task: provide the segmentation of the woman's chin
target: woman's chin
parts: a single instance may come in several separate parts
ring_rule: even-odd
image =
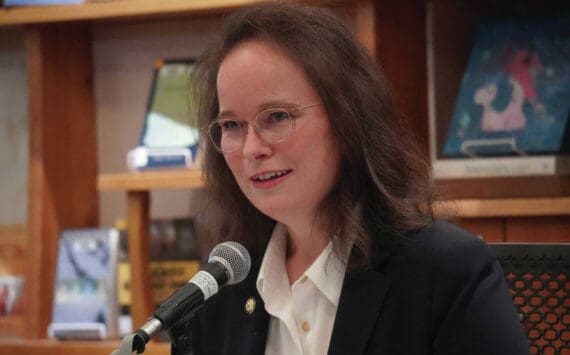
[[[289,214],[293,211],[294,207],[284,203],[278,203],[274,201],[272,202],[256,202],[254,205],[258,210],[267,216],[279,222],[283,222]]]

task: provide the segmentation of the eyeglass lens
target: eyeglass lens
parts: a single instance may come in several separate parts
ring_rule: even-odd
[[[254,129],[265,142],[274,143],[284,140],[293,131],[293,119],[291,114],[288,110],[281,108],[272,108],[263,111],[258,114],[253,123]],[[231,152],[241,148],[247,132],[247,123],[243,123],[235,119],[219,119],[211,124],[209,128],[209,135],[215,147],[223,152]]]

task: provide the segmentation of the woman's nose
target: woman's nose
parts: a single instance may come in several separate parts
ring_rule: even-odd
[[[272,149],[270,145],[261,138],[261,137],[252,126],[249,126],[244,137],[243,152],[244,156],[249,159],[255,160],[264,158],[270,156]]]

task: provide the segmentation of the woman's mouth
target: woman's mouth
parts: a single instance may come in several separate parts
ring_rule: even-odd
[[[287,170],[275,171],[267,172],[263,173],[252,176],[251,179],[255,186],[260,187],[271,187],[283,180],[285,176],[289,174],[293,170]]]
[[[255,181],[259,181],[261,182],[266,181],[280,177],[285,175],[289,173],[291,170],[286,170],[282,171],[278,171],[265,173],[257,175],[251,178]]]

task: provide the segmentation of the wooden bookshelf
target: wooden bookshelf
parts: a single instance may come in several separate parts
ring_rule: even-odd
[[[14,274],[23,273],[25,269],[24,259],[25,259],[27,235],[26,226],[21,224],[14,224],[12,225],[0,225],[0,274]]]
[[[92,29],[96,26],[110,26],[140,21],[152,24],[172,19],[182,21],[187,19],[224,15],[240,7],[255,3],[260,0],[111,0],[87,2],[79,5],[14,7],[0,9],[0,27],[17,26],[23,29],[26,45],[30,150],[28,192],[30,199],[25,244],[25,260],[31,261],[26,265],[25,298],[25,315],[14,322],[25,325],[22,343],[14,343],[4,339],[0,340],[0,353],[64,353],[68,354],[101,353],[111,348],[90,343],[73,343],[43,342],[51,316],[58,238],[61,230],[71,228],[97,227],[99,218],[98,191],[120,190],[126,191],[130,250],[129,258],[132,265],[133,294],[137,295],[132,302],[133,324],[141,325],[154,308],[150,295],[150,279],[148,272],[148,234],[150,190],[172,188],[192,189],[202,187],[200,172],[186,172],[126,174],[97,175],[96,107],[93,83],[94,70]],[[371,53],[375,54],[375,3],[371,0],[346,1],[304,0],[300,2],[311,4],[341,5],[339,11],[346,11],[347,17],[357,36]]]
[[[154,309],[154,303],[152,299],[150,270],[148,266],[150,262],[148,246],[150,191],[164,189],[191,189],[203,187],[202,173],[198,170],[162,170],[158,171],[152,171],[131,173],[105,174],[99,176],[97,182],[98,191],[106,191],[119,190],[127,193],[127,220],[129,251],[129,261],[131,265],[131,289],[133,294],[138,296],[132,299],[131,310],[134,327],[141,326]]]
[[[154,307],[150,291],[148,239],[150,191],[160,189],[195,189],[204,187],[200,171],[180,171],[109,174],[99,174],[97,170],[96,106],[93,88],[93,23],[102,26],[136,20],[150,23],[224,14],[260,0],[109,0],[62,6],[0,8],[0,27],[15,26],[25,28],[30,142],[28,223],[25,229],[24,258],[26,262],[25,315],[0,325],[21,327],[25,331],[21,340],[0,339],[0,354],[105,354],[118,347],[120,342],[60,342],[46,340],[46,328],[50,320],[58,237],[61,230],[68,228],[96,227],[99,220],[99,192],[123,191],[127,194],[129,247],[134,297],[132,305],[134,327],[140,326]],[[439,10],[437,37],[441,46],[436,59],[439,97],[436,115],[443,118],[451,106],[446,100],[455,96],[468,44],[463,42],[473,21],[463,21],[464,17],[476,19],[483,10],[499,7],[496,1],[464,1],[479,11],[452,11],[460,2],[453,0],[305,0],[311,4],[348,4],[357,38],[381,62],[394,90],[397,107],[402,110],[416,136],[428,151],[428,81],[426,59],[426,2],[436,3]],[[568,228],[570,177],[543,178],[513,179],[476,179],[444,182],[453,199],[437,203],[436,209],[470,221],[495,226],[498,232],[516,228],[533,230],[531,234],[551,228],[551,235],[560,236]],[[169,344],[151,344],[146,354],[165,354],[169,352]]]
[[[464,199],[443,201],[439,201],[435,204],[434,208],[437,214],[444,215],[449,215],[458,218],[481,218],[514,217],[560,216],[565,216],[570,215],[570,197],[561,197],[557,198],[520,198],[498,199]]]
[[[0,225],[0,275],[22,276],[25,274],[26,262],[25,264],[27,233],[26,226],[21,224],[14,224],[10,225]],[[13,306],[11,315],[5,316],[0,316],[0,334],[6,337],[22,337],[25,333],[25,321],[23,305],[23,294],[20,297]]]
[[[518,217],[570,215],[570,197],[553,197],[551,198],[484,198],[456,199],[437,201],[434,206],[437,213],[442,214],[451,214],[456,217],[463,218],[508,217]],[[103,174],[98,177],[98,191],[119,190],[126,191],[146,191],[164,189],[185,189],[202,188],[204,184],[201,171],[197,170],[190,171],[184,170],[164,170],[135,173]]]
[[[99,191],[119,190],[128,191],[139,191],[159,189],[176,189],[199,188],[203,187],[202,173],[198,170],[168,170],[164,171],[154,171],[134,173],[104,174],[99,176],[97,184]]]
[[[94,20],[116,20],[139,17],[156,17],[172,15],[189,15],[193,14],[200,15],[230,10],[253,3],[260,0],[194,0],[190,1],[186,0],[110,0],[106,1],[88,2],[83,4],[42,6],[32,6],[5,8],[0,10],[0,25],[42,24],[60,22]]]
[[[0,331],[4,338],[14,338],[23,337],[25,334],[25,320],[23,315],[11,315],[9,316],[4,316],[0,317]],[[0,341],[0,353],[5,354],[2,352],[1,343]]]
[[[260,0],[151,0],[97,0],[81,4],[65,5],[29,6],[4,8],[0,9],[0,25],[14,25],[43,24],[61,22],[98,20],[117,20],[137,18],[180,16],[195,15],[200,16],[219,13],[234,10],[240,7],[262,1]],[[332,1],[318,0],[306,1],[316,5],[323,4],[330,4]],[[350,3],[350,0],[335,0],[334,4]]]
[[[120,347],[120,341],[63,341],[41,340],[30,341],[16,340],[2,340],[0,343],[0,354],[13,355],[19,354],[34,355],[50,355],[71,354],[92,355],[111,354],[112,351]],[[170,343],[151,342],[146,346],[144,354],[155,355],[163,355],[170,354]]]

